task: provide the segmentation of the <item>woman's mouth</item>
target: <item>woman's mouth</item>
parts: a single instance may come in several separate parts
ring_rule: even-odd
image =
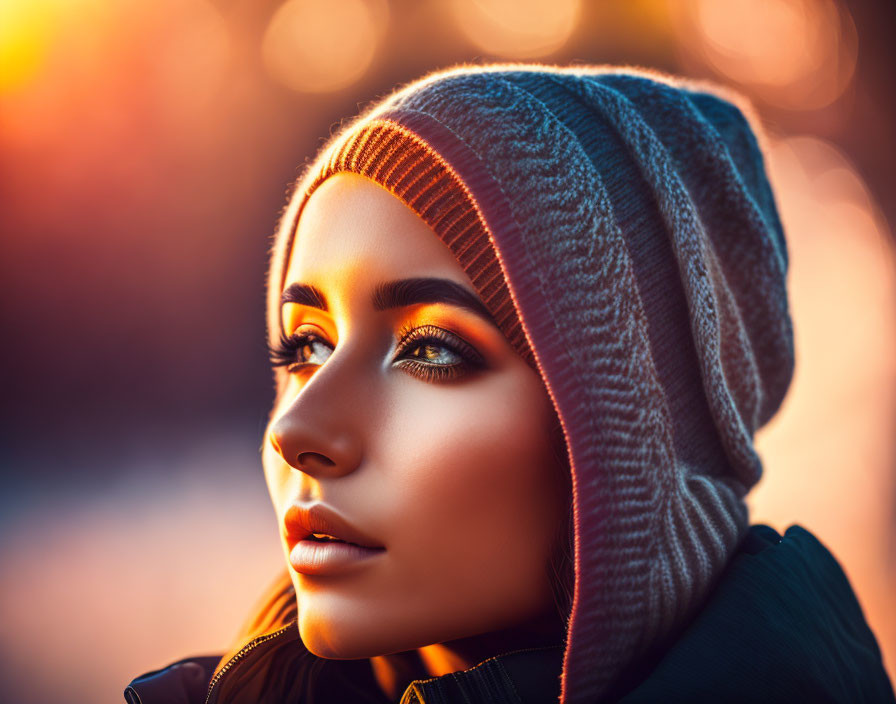
[[[329,575],[347,572],[360,564],[385,552],[385,548],[368,548],[352,543],[327,536],[320,536],[313,534],[299,541],[292,547],[289,557],[290,564],[299,573],[309,575]]]
[[[289,552],[289,562],[297,572],[308,575],[330,575],[349,571],[361,563],[384,552],[386,548],[359,530],[328,506],[319,503],[309,506],[294,504],[286,511],[284,519],[284,534]]]

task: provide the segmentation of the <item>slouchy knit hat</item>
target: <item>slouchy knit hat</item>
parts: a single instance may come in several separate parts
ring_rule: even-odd
[[[423,217],[456,255],[513,346],[539,369],[565,431],[573,490],[575,587],[561,677],[561,702],[593,702],[609,692],[630,665],[684,626],[700,605],[746,531],[749,520],[743,498],[761,476],[762,466],[753,444],[754,433],[776,413],[788,389],[795,361],[785,282],[788,259],[784,236],[764,167],[758,126],[742,98],[726,90],[636,68],[501,65],[457,68],[426,77],[383,99],[333,137],[297,185],[277,233],[269,282],[271,330],[298,216],[311,191],[327,177],[342,170],[360,173],[388,188]]]

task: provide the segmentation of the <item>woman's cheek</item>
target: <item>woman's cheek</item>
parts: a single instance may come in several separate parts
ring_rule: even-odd
[[[382,460],[388,484],[397,492],[390,500],[402,529],[388,543],[399,579],[419,595],[452,595],[464,612],[480,618],[490,611],[500,620],[503,608],[516,613],[534,606],[531,601],[540,599],[538,586],[543,580],[552,516],[550,492],[545,490],[551,480],[550,451],[546,444],[549,418],[545,395],[539,381],[529,385],[495,375],[474,384],[413,389],[407,395],[408,407],[393,406],[401,420],[402,433],[394,433]]]
[[[378,403],[377,409],[356,404],[353,408],[364,415],[364,459],[355,472],[324,483],[327,496],[342,507],[356,507],[355,518],[366,517],[365,526],[388,547],[381,566],[334,584],[298,578],[301,636],[312,651],[325,657],[362,657],[500,629],[533,615],[550,600],[545,574],[551,518],[548,484],[553,477],[547,440],[550,421],[549,403],[538,378],[533,380],[527,367],[522,374],[486,374],[468,383],[432,384],[397,374],[374,395]],[[263,452],[266,480],[276,507],[296,495],[300,473],[290,467],[269,447]]]

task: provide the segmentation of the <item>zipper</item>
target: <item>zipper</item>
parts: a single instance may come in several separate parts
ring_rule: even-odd
[[[478,669],[484,677],[490,675],[489,680],[492,686],[492,691],[506,691],[502,684],[497,683],[493,674],[483,667],[488,663],[495,662],[511,685],[511,690],[518,700],[520,699],[513,680],[503,667],[502,660],[507,656],[546,650],[565,649],[565,644],[533,646],[502,653],[490,657],[467,669],[443,675],[413,680],[405,689],[400,700],[399,704],[427,704],[416,695],[414,684],[430,683],[443,677],[456,676],[464,676]]]
[[[209,704],[212,700],[213,690],[227,671],[231,669],[236,663],[252,650],[258,646],[282,635],[295,624],[295,620],[273,632],[256,638],[238,651],[215,675],[210,682],[205,700],[205,704]]]

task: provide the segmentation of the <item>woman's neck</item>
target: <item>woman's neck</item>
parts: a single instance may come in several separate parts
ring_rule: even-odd
[[[375,678],[385,695],[395,702],[411,682],[417,679],[425,679],[469,669],[489,658],[505,653],[526,648],[561,645],[565,638],[565,625],[553,613],[511,628],[425,646],[412,650],[370,658]]]

